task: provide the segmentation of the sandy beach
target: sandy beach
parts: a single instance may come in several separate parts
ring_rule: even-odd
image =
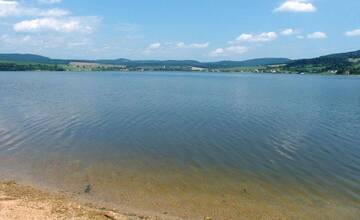
[[[151,220],[173,220],[178,218],[159,216],[150,216],[133,213],[121,213],[120,211],[97,207],[89,203],[83,204],[73,199],[69,196],[64,194],[44,192],[29,186],[20,185],[13,181],[8,182],[0,182],[0,220],[36,220],[40,219],[44,220],[63,219],[83,220],[87,219],[104,220],[108,219],[113,220],[140,220],[144,219]]]

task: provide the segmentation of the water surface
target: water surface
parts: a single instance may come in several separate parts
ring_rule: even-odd
[[[78,73],[0,72],[0,168],[2,175],[25,179],[82,194],[85,186],[92,185],[91,193],[85,196],[104,202],[171,214],[187,218],[199,218],[212,215],[216,219],[269,218],[324,219],[332,218],[355,219],[360,215],[360,77],[277,75],[184,73]]]

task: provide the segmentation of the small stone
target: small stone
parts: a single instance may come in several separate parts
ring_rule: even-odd
[[[112,215],[114,214],[112,213],[108,212],[110,213],[105,213],[104,216],[109,219],[114,220],[116,220],[116,216]]]
[[[212,218],[210,217],[205,217],[204,220],[212,220]]]
[[[88,194],[89,193],[91,192],[92,188],[93,187],[89,184],[90,185],[87,185],[84,191],[84,193]]]

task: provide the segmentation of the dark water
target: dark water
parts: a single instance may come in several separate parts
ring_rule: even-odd
[[[234,219],[241,214],[247,213],[249,217],[258,216],[254,208],[271,217],[277,214],[289,218],[314,218],[337,215],[344,219],[356,219],[360,214],[360,77],[229,74],[154,73],[68,73],[0,72],[0,164],[3,175],[29,179],[72,191],[81,192],[82,187],[90,184],[92,188],[91,196],[99,200],[158,211],[166,210],[175,215],[194,218],[208,214],[222,219]]]

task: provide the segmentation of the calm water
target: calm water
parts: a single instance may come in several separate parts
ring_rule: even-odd
[[[344,219],[356,219],[360,214],[360,77],[311,76],[234,74],[148,73],[68,73],[0,72],[0,164],[1,175],[31,181],[82,194],[85,186],[91,185],[91,193],[83,196],[116,205],[122,205],[196,219],[205,216],[213,216],[217,219],[237,219],[249,217],[321,218],[336,217]]]

